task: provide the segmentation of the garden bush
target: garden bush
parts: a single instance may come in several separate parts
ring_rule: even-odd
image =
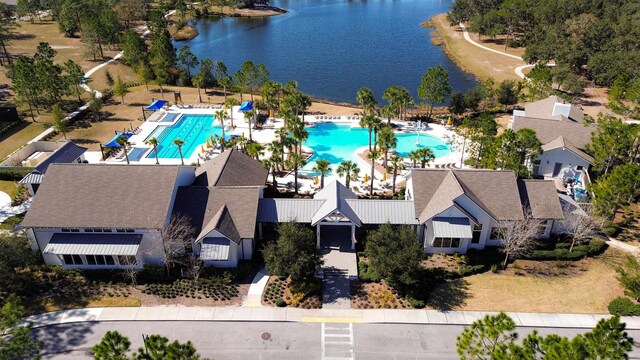
[[[425,307],[425,302],[421,300],[416,299],[412,297],[409,296],[406,298],[409,304],[414,308],[421,309]]]
[[[640,304],[634,302],[627,298],[623,297],[617,297],[609,303],[608,308],[609,312],[613,315],[624,316],[640,316]]]
[[[381,280],[381,278],[379,274],[368,265],[368,264],[361,261],[361,262],[358,263],[358,269],[359,279],[363,282],[377,282]]]
[[[603,233],[609,237],[615,237],[619,234],[622,229],[620,225],[615,223],[611,221],[606,221],[603,226],[602,229]]]
[[[25,168],[24,170],[20,169],[12,169],[0,170],[0,180],[7,181],[18,181],[31,172],[31,169]]]
[[[585,257],[597,255],[603,251],[607,246],[604,240],[598,238],[594,238],[587,244],[574,246],[573,251],[570,252],[568,247],[558,245],[566,243],[558,243],[555,249],[549,250],[534,250],[529,256],[529,258],[539,260],[562,260],[573,261],[581,259]]]
[[[483,265],[474,265],[460,264],[459,267],[458,271],[460,275],[462,277],[471,275],[483,272],[485,270],[485,266]]]
[[[287,305],[283,298],[278,298],[275,303],[277,307],[286,307]]]

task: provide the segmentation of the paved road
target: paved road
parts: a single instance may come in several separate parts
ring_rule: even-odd
[[[341,331],[347,324],[294,323],[254,322],[190,322],[186,321],[122,322],[68,323],[34,330],[35,337],[44,341],[44,359],[91,359],[90,349],[108,330],[117,330],[129,337],[135,350],[142,345],[141,334],[159,334],[182,341],[191,340],[202,356],[218,360],[233,359],[322,359],[323,350],[327,358],[354,359],[457,359],[454,340],[464,327],[455,325],[361,324],[353,324],[350,330]],[[570,329],[540,329],[540,334],[555,333],[571,337],[586,330]],[[633,338],[640,339],[640,330],[628,331]],[[640,360],[640,350],[635,348],[631,358]],[[521,328],[522,335],[529,333],[531,328]]]

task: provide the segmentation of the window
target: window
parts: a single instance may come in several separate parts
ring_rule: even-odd
[[[102,232],[102,229],[98,228],[92,230],[95,232]]]
[[[582,165],[578,165],[576,168],[577,171],[582,171],[583,170],[583,166]]]
[[[86,228],[85,227],[84,232],[94,232],[94,229],[90,228]]]
[[[97,265],[101,266],[110,265],[115,265],[115,261],[113,256],[111,255],[86,255],[87,263],[89,265]]]
[[[63,255],[63,261],[65,265],[83,265],[83,262],[81,256],[77,255]]]
[[[105,256],[101,255],[97,255],[95,256],[97,265],[106,265],[106,263]]]
[[[477,224],[479,225],[474,225],[473,230],[471,243],[473,244],[477,244],[481,241],[480,240],[482,229],[482,224]]]
[[[95,265],[97,264],[96,260],[96,256],[94,255],[86,255],[87,263],[89,265]]]
[[[107,265],[115,265],[115,260],[113,256],[105,256],[106,264]]]
[[[80,229],[76,228],[71,228],[70,231],[73,232],[80,232]]]
[[[124,230],[128,233],[132,233],[135,232],[135,229],[126,229]]]
[[[108,228],[103,228],[102,231],[105,232],[112,232],[112,229]]]
[[[72,230],[69,228],[61,228],[61,231],[64,232],[69,232]]]
[[[505,234],[506,228],[494,227],[491,230],[491,232],[490,239],[495,240],[502,240],[505,238]]]
[[[126,231],[124,230],[126,229],[121,228],[117,228],[116,231],[117,232],[121,233]]]
[[[433,246],[436,247],[454,248],[458,248],[460,245],[460,239],[458,238],[448,238],[436,237],[433,242]]]

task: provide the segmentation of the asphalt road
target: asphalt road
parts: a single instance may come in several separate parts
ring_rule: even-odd
[[[116,330],[129,337],[133,350],[142,346],[142,334],[161,334],[173,340],[192,341],[202,356],[218,360],[233,359],[322,359],[323,351],[327,358],[331,357],[347,359],[352,358],[347,349],[353,348],[356,359],[456,359],[455,338],[462,330],[463,326],[445,325],[372,324],[355,324],[351,327],[347,324],[293,323],[259,322],[192,322],[187,321],[105,322],[66,324],[34,329],[34,335],[44,342],[42,359],[91,359],[90,350],[108,330]],[[554,333],[566,336],[570,336],[587,331],[582,329],[539,329],[540,334]],[[640,349],[635,347],[631,359],[640,359]],[[640,340],[640,331],[629,331],[630,336]],[[523,337],[533,329],[521,328],[520,331]]]

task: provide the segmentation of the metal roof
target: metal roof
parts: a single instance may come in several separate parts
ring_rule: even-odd
[[[56,150],[48,157],[34,168],[34,170],[42,174],[46,172],[50,164],[55,163],[73,163],[77,162],[77,159],[83,155],[88,149],[77,145],[72,142],[68,142]]]
[[[56,233],[52,238],[44,250],[44,254],[69,255],[136,255],[142,238],[142,234],[97,234],[75,233]]]
[[[453,218],[437,217],[432,220],[432,224],[434,232],[434,237],[466,238],[472,238],[472,232],[470,224],[470,220],[467,218]]]
[[[408,224],[412,225],[418,223],[415,215],[415,211],[413,201],[397,200],[379,200],[357,199],[346,199],[347,202],[361,220],[363,224],[382,224],[386,223],[395,224]]]
[[[257,221],[264,223],[282,223],[294,220],[301,223],[311,223],[312,216],[314,215],[325,201],[320,199],[283,199],[265,198],[259,200]]]
[[[311,225],[315,225],[331,214],[338,212],[346,217],[357,226],[361,226],[361,221],[346,200],[349,199],[357,199],[357,196],[340,182],[334,180],[325,186],[322,190],[315,194],[314,199],[324,199],[325,201],[312,217]]]
[[[230,240],[225,238],[215,237],[217,238],[206,238],[203,240],[200,254],[200,258],[204,260],[228,260],[229,258]]]
[[[21,184],[39,184],[42,182],[44,175],[39,173],[33,172],[28,174],[25,177],[18,182]]]

